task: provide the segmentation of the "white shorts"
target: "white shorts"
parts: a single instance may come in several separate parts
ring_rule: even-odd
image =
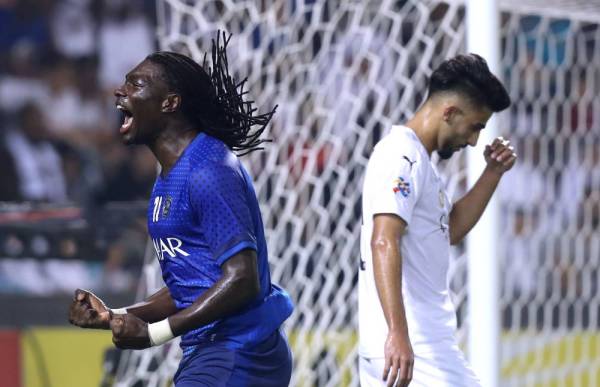
[[[421,355],[415,352],[415,360],[413,370],[413,377],[409,387],[481,387],[481,383],[472,370],[464,358],[459,348],[447,348],[442,351],[438,351]],[[359,369],[360,383],[361,387],[377,387],[386,386],[386,384],[382,379],[385,358],[365,358],[360,355],[359,362]]]

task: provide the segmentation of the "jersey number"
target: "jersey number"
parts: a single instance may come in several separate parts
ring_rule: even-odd
[[[154,208],[152,221],[155,223],[156,222],[158,222],[160,216],[162,201],[163,200],[162,196],[157,196],[154,201]]]

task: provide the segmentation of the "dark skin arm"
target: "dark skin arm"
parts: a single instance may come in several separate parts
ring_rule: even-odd
[[[389,330],[384,349],[385,359],[384,372],[381,378],[387,382],[387,387],[396,386],[403,387],[408,386],[411,380],[414,361],[414,356],[409,338],[406,318],[402,294],[402,259],[400,251],[400,243],[407,226],[406,222],[398,216],[391,214],[379,214],[374,217],[374,223],[371,244],[375,281],[380,303],[381,303]]]
[[[178,336],[193,329],[234,314],[256,299],[260,292],[260,283],[259,279],[256,252],[252,250],[244,250],[226,261],[221,267],[222,271],[222,276],[213,286],[206,291],[189,307],[179,311],[169,317],[169,324],[174,335]],[[110,323],[113,334],[113,341],[117,347],[124,349],[140,349],[149,347],[148,324],[132,314],[125,315],[115,315]]]
[[[454,245],[460,242],[475,225],[482,215],[484,210],[492,196],[503,174],[513,167],[517,157],[510,143],[499,137],[493,141],[492,145],[487,145],[484,154],[487,165],[481,176],[468,193],[457,202],[454,205],[450,214],[449,224],[450,238],[450,243]]]
[[[223,274],[221,278],[189,307],[170,317],[169,320],[173,333],[177,336],[191,330],[231,315],[238,311],[256,299],[260,292],[260,283],[258,273],[257,257],[255,250],[244,250],[228,260],[221,266]]]
[[[151,323],[159,321],[172,315],[178,311],[167,287],[164,287],[144,301],[135,304],[126,308],[128,313],[134,315],[138,318],[148,323]]]

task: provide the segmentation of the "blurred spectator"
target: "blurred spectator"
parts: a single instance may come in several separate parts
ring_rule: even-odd
[[[499,192],[502,202],[514,208],[526,208],[535,209],[542,205],[553,203],[548,196],[553,194],[555,190],[552,184],[544,174],[540,164],[541,143],[539,138],[530,137],[525,139],[519,138],[516,144],[517,153],[519,156],[519,161],[507,174],[508,178],[501,181],[499,187]]]
[[[600,217],[600,167],[600,138],[588,137],[585,140],[581,139],[578,145],[577,152],[572,155],[566,168],[562,171],[560,185],[560,201],[562,204],[561,209],[564,224],[569,224],[580,229],[584,227],[590,230],[597,230],[599,226],[598,217]]]
[[[49,28],[49,22],[46,16],[51,8],[52,2],[48,0],[19,0],[17,1],[9,1],[0,5],[0,69],[7,61],[6,55],[11,53],[14,48],[20,46],[28,46],[34,51],[44,54],[52,49]]]
[[[55,48],[62,55],[71,59],[86,59],[95,56],[96,50],[96,22],[92,15],[92,0],[65,0],[57,3],[51,19],[51,24],[52,36]]]
[[[79,97],[78,114],[77,124],[84,134],[97,140],[97,136],[103,137],[112,129],[117,128],[111,124],[116,123],[118,115],[114,107],[114,101],[112,97],[104,101],[98,81],[98,64],[96,59],[92,59],[78,62],[77,71],[76,85]],[[112,121],[106,117],[111,117],[111,111],[116,120]],[[115,129],[114,135],[118,132]]]
[[[93,60],[81,61],[77,63],[70,62],[64,58],[57,60],[56,64],[48,71],[46,79],[49,89],[43,102],[44,111],[48,120],[49,129],[57,136],[70,143],[88,146],[94,145],[97,136],[104,132],[111,122],[106,120],[107,115],[106,106],[102,100],[102,95],[97,87],[96,74],[97,67]]]
[[[593,130],[594,124],[594,115],[598,112],[594,112],[593,99],[597,94],[598,90],[595,90],[594,85],[588,85],[588,81],[583,71],[576,77],[574,75],[572,82],[573,83],[571,92],[573,100],[570,111],[570,125],[573,132],[578,131],[582,133]],[[559,114],[559,122],[564,122],[563,119],[562,114]],[[561,109],[558,113],[562,113]]]
[[[47,121],[49,129],[53,132],[60,134],[66,132],[73,131],[77,126],[77,118],[79,114],[78,104],[79,98],[76,87],[74,68],[70,63],[65,60],[59,60],[49,71],[47,77],[47,83],[49,87],[49,92],[42,105]]]
[[[542,253],[539,240],[540,235],[539,222],[537,211],[527,211],[523,209],[516,209],[509,219],[510,224],[506,236],[508,242],[504,244],[505,255],[504,262],[504,278],[506,278],[503,291],[508,295],[510,300],[515,300],[519,299],[525,302],[535,295],[536,289],[540,281],[540,263],[543,259]]]
[[[99,79],[104,90],[111,93],[113,88],[119,86],[123,81],[125,74],[154,50],[153,32],[149,22],[140,11],[138,3],[124,0],[105,0],[103,18],[99,28],[99,48],[100,66]]]
[[[17,127],[7,131],[5,139],[5,147],[12,157],[17,180],[16,184],[19,188],[19,197],[25,200],[58,202],[66,202],[66,187],[62,167],[61,159],[55,147],[49,139],[42,113],[35,104],[29,103],[20,109],[17,118]]]
[[[29,101],[36,101],[40,103],[46,99],[48,94],[48,85],[41,79],[40,70],[36,64],[40,62],[39,54],[32,45],[24,43],[13,48],[11,52],[6,55],[7,64],[6,69],[6,73],[0,75],[0,109],[6,112],[14,113]]]
[[[17,183],[18,177],[16,169],[12,155],[8,149],[6,143],[6,135],[0,135],[0,164],[2,167],[2,173],[0,173],[0,202],[5,201],[16,201],[21,200],[20,190]],[[4,128],[0,126],[0,133],[3,133]],[[4,121],[1,116],[0,120]]]

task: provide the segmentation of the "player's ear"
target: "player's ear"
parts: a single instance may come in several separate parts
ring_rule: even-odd
[[[180,106],[181,102],[181,98],[179,94],[171,93],[167,95],[167,96],[163,101],[162,103],[161,110],[163,113],[171,113],[177,111]]]
[[[457,115],[462,114],[462,110],[456,106],[454,105],[450,105],[445,107],[442,114],[442,118],[446,123],[450,123]]]

